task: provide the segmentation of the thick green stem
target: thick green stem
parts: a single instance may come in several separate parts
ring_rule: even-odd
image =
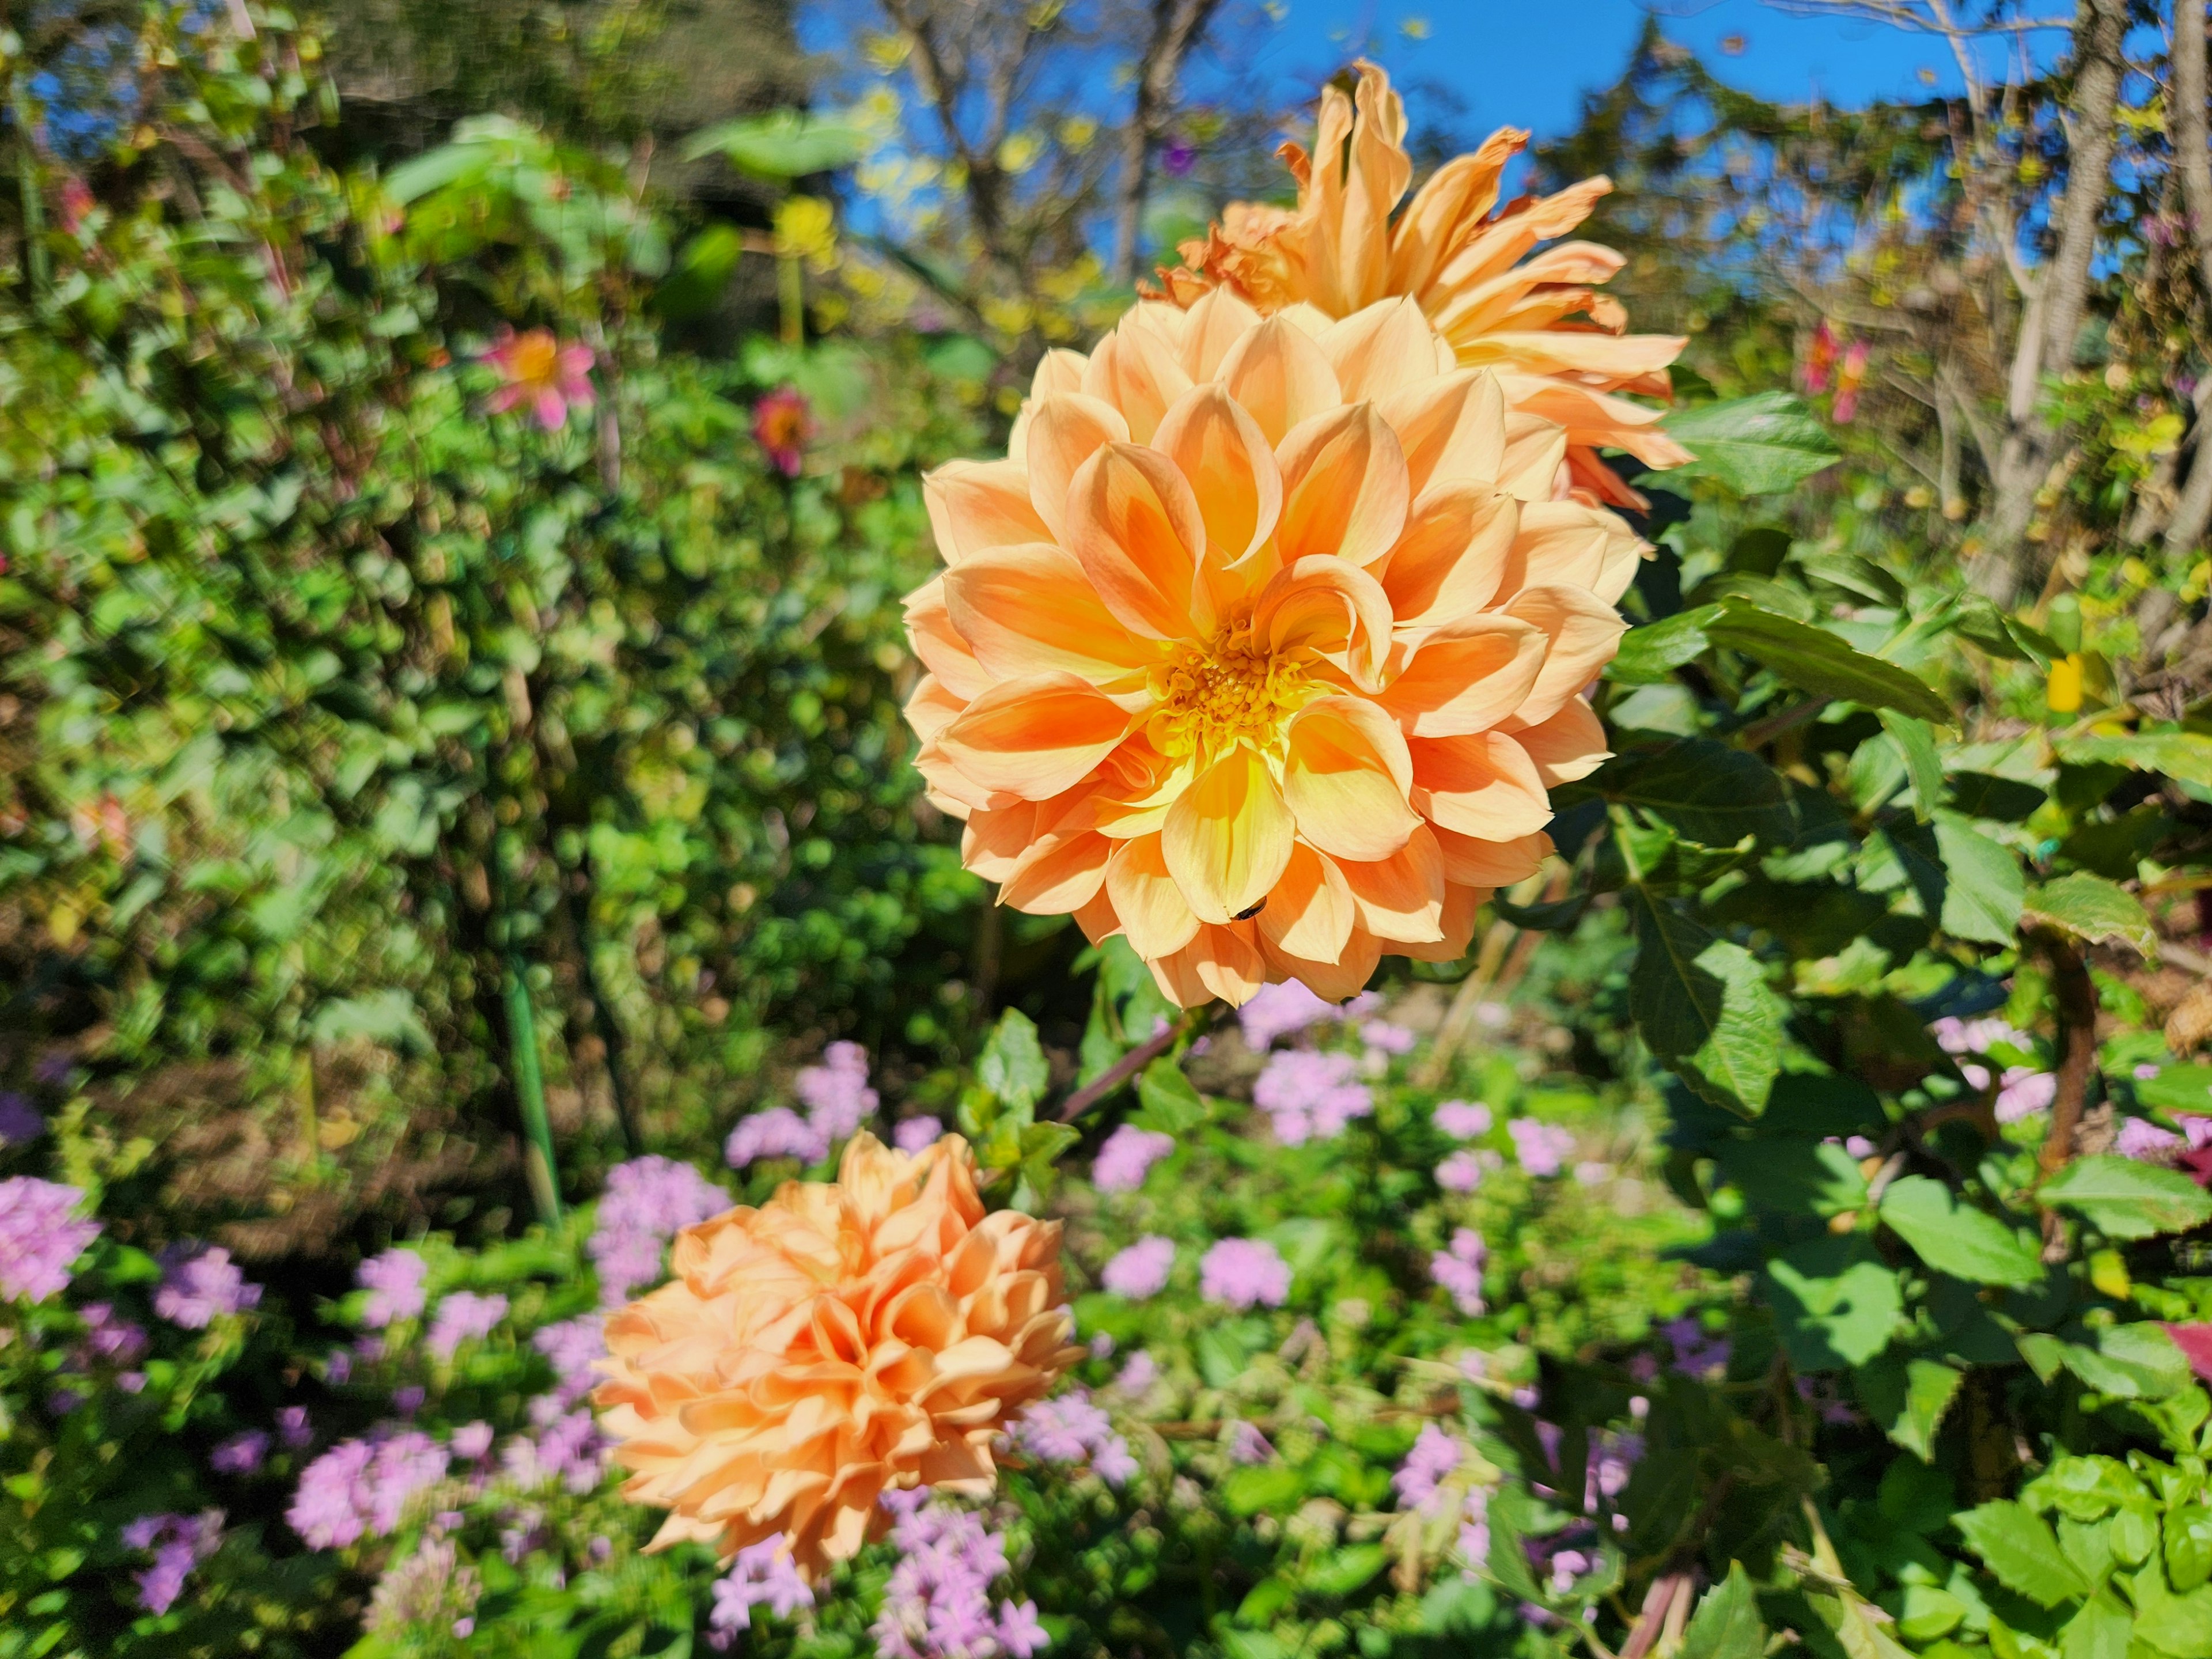
[[[526,1177],[540,1219],[550,1227],[558,1225],[562,1214],[554,1152],[539,1063],[537,1028],[524,965],[520,957],[509,953],[506,959],[506,1006],[512,1081],[525,1134],[524,1157]]]

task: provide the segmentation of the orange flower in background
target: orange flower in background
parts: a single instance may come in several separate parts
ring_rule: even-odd
[[[631,1499],[670,1509],[653,1547],[689,1540],[712,1545],[722,1557],[781,1534],[799,1572],[812,1578],[890,1524],[880,1495],[926,1485],[980,1496],[996,1480],[991,1443],[1017,1408],[1043,1395],[1075,1358],[1059,1265],[1060,1227],[1009,1210],[985,1214],[968,1144],[950,1135],[915,1157],[889,1150],[865,1133],[848,1145],[836,1183],[787,1182],[759,1209],[743,1206],[678,1235],[672,1281],[611,1317],[609,1379],[595,1394]]]
[[[1625,263],[1616,251],[1587,241],[1554,242],[1583,222],[1611,182],[1599,176],[1544,198],[1520,198],[1498,208],[1503,170],[1528,142],[1527,131],[1502,127],[1476,151],[1445,163],[1393,219],[1412,179],[1403,105],[1382,68],[1361,61],[1355,95],[1324,88],[1312,155],[1291,143],[1280,150],[1299,185],[1295,210],[1233,202],[1204,240],[1182,244],[1183,268],[1163,268],[1160,295],[1184,307],[1215,288],[1226,288],[1264,314],[1309,304],[1328,319],[1341,319],[1391,295],[1414,298],[1466,366],[1492,368],[1516,416],[1539,417],[1567,428],[1572,484],[1590,501],[1637,507],[1645,502],[1596,457],[1600,448],[1622,449],[1655,469],[1682,465],[1692,457],[1657,427],[1661,411],[1615,394],[1669,398],[1667,368],[1686,343],[1681,337],[1627,334],[1625,308],[1599,289]]]
[[[1602,729],[1580,693],[1612,654],[1623,624],[1613,607],[1644,547],[1615,514],[1557,495],[1568,437],[1559,427],[1510,413],[1496,374],[1463,367],[1412,300],[1385,301],[1332,324],[1305,309],[1267,319],[1224,289],[1185,310],[1141,303],[1088,356],[1054,351],[1040,367],[1006,460],[950,465],[928,477],[925,492],[946,573],[908,598],[908,631],[928,672],[907,706],[933,801],[967,821],[963,857],[1018,909],[1075,915],[1093,940],[1121,933],[1178,1003],[1246,1000],[1265,981],[1297,978],[1332,1000],[1358,991],[1384,950],[1434,960],[1460,957],[1487,890],[1528,875],[1547,851],[1547,785],[1586,775],[1607,756]]]

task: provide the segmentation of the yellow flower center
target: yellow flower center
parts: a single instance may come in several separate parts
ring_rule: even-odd
[[[1304,668],[1297,660],[1275,655],[1253,637],[1248,619],[1231,619],[1206,643],[1177,645],[1167,663],[1150,672],[1148,688],[1159,704],[1150,721],[1154,746],[1172,760],[1195,757],[1203,767],[1241,743],[1267,750],[1285,720],[1313,695]]]
[[[558,349],[554,337],[545,331],[531,331],[514,342],[511,360],[514,380],[525,387],[537,389],[552,386],[557,371]]]

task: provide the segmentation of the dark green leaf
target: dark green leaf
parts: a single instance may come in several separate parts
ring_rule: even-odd
[[[1942,799],[1944,775],[1933,733],[1926,721],[1888,709],[1882,709],[1878,717],[1903,756],[1914,799],[1915,815],[1924,823],[1929,820]]]
[[[1639,945],[1629,986],[1630,1011],[1648,1047],[1686,1082],[1712,1103],[1753,1116],[1762,1109],[1778,1066],[1785,1006],[1767,985],[1757,961],[1741,947],[1719,939],[1695,921],[1674,901],[1654,898],[1638,884],[1628,890]]]
[[[1887,1357],[1859,1370],[1855,1380],[1860,1401],[1874,1421],[1896,1443],[1925,1462],[1933,1458],[1934,1437],[1965,1376],[1959,1368],[1927,1357]]]
[[[1674,670],[1695,659],[1710,647],[1704,625],[1721,612],[1716,605],[1682,611],[1657,622],[1632,629],[1622,636],[1616,654],[1605,671],[1607,679],[1631,684],[1654,683],[1666,679]]]
[[[2118,736],[2087,734],[2062,738],[2053,747],[2060,760],[2075,764],[2119,764],[2133,769],[2160,773],[2184,782],[2212,788],[2212,738],[2188,731]]]
[[[1954,723],[1956,711],[1930,686],[1905,668],[1860,652],[1837,635],[1814,625],[1752,608],[1740,600],[1726,604],[1721,615],[1705,623],[1702,632],[1713,642],[1750,655],[1788,682],[1816,695],[1855,702],[1869,708],[1890,708],[1943,725]]]
[[[1827,430],[1794,395],[1781,392],[1768,392],[1749,397],[1683,409],[1669,416],[1663,423],[1667,431],[1692,452],[1694,460],[1674,475],[1714,477],[1744,495],[1787,490],[1834,463],[1838,454]]]
[[[2039,1283],[2044,1276],[2039,1248],[2014,1228],[1985,1212],[1956,1201],[1950,1189],[1927,1176],[1909,1176],[1893,1182],[1884,1194],[1879,1208],[1882,1221],[1904,1238],[1930,1267],[1972,1282],[2020,1286]]]
[[[2026,894],[2022,912],[2023,922],[2051,926],[2090,943],[2123,942],[2146,957],[2155,955],[2158,937],[2139,900],[2113,882],[2078,871],[2039,885]]]
[[[1711,847],[1733,847],[1747,836],[1785,845],[1795,838],[1796,825],[1781,777],[1756,756],[1706,738],[1686,738],[1656,750],[1622,757],[1596,779],[1610,799],[1641,807],[1663,821],[1683,838]]]
[[[2212,1219],[2212,1196],[2184,1173],[2110,1153],[2078,1158],[2045,1182],[2038,1194],[2043,1202],[2075,1210],[2111,1238],[2133,1239],[2189,1230]]]
[[[1805,1242],[1769,1263],[1762,1285],[1792,1362],[1803,1370],[1832,1370],[1863,1364],[1887,1346],[1904,1309],[1897,1272],[1885,1265],[1862,1238],[1823,1236]]]
[[[1762,1659],[1767,1638],[1753,1586],[1741,1563],[1731,1561],[1728,1578],[1703,1595],[1684,1634],[1681,1659]]]

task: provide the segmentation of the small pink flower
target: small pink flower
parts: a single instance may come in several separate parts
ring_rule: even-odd
[[[784,387],[769,392],[758,400],[754,408],[753,435],[772,465],[787,477],[797,477],[803,466],[805,445],[813,436],[815,426],[806,398],[794,388]]]
[[[570,406],[588,410],[595,399],[588,374],[595,360],[591,349],[579,344],[561,345],[550,330],[536,329],[519,334],[503,328],[497,342],[480,360],[499,370],[504,381],[487,402],[487,410],[496,414],[526,405],[542,428],[551,432],[565,425]]]

